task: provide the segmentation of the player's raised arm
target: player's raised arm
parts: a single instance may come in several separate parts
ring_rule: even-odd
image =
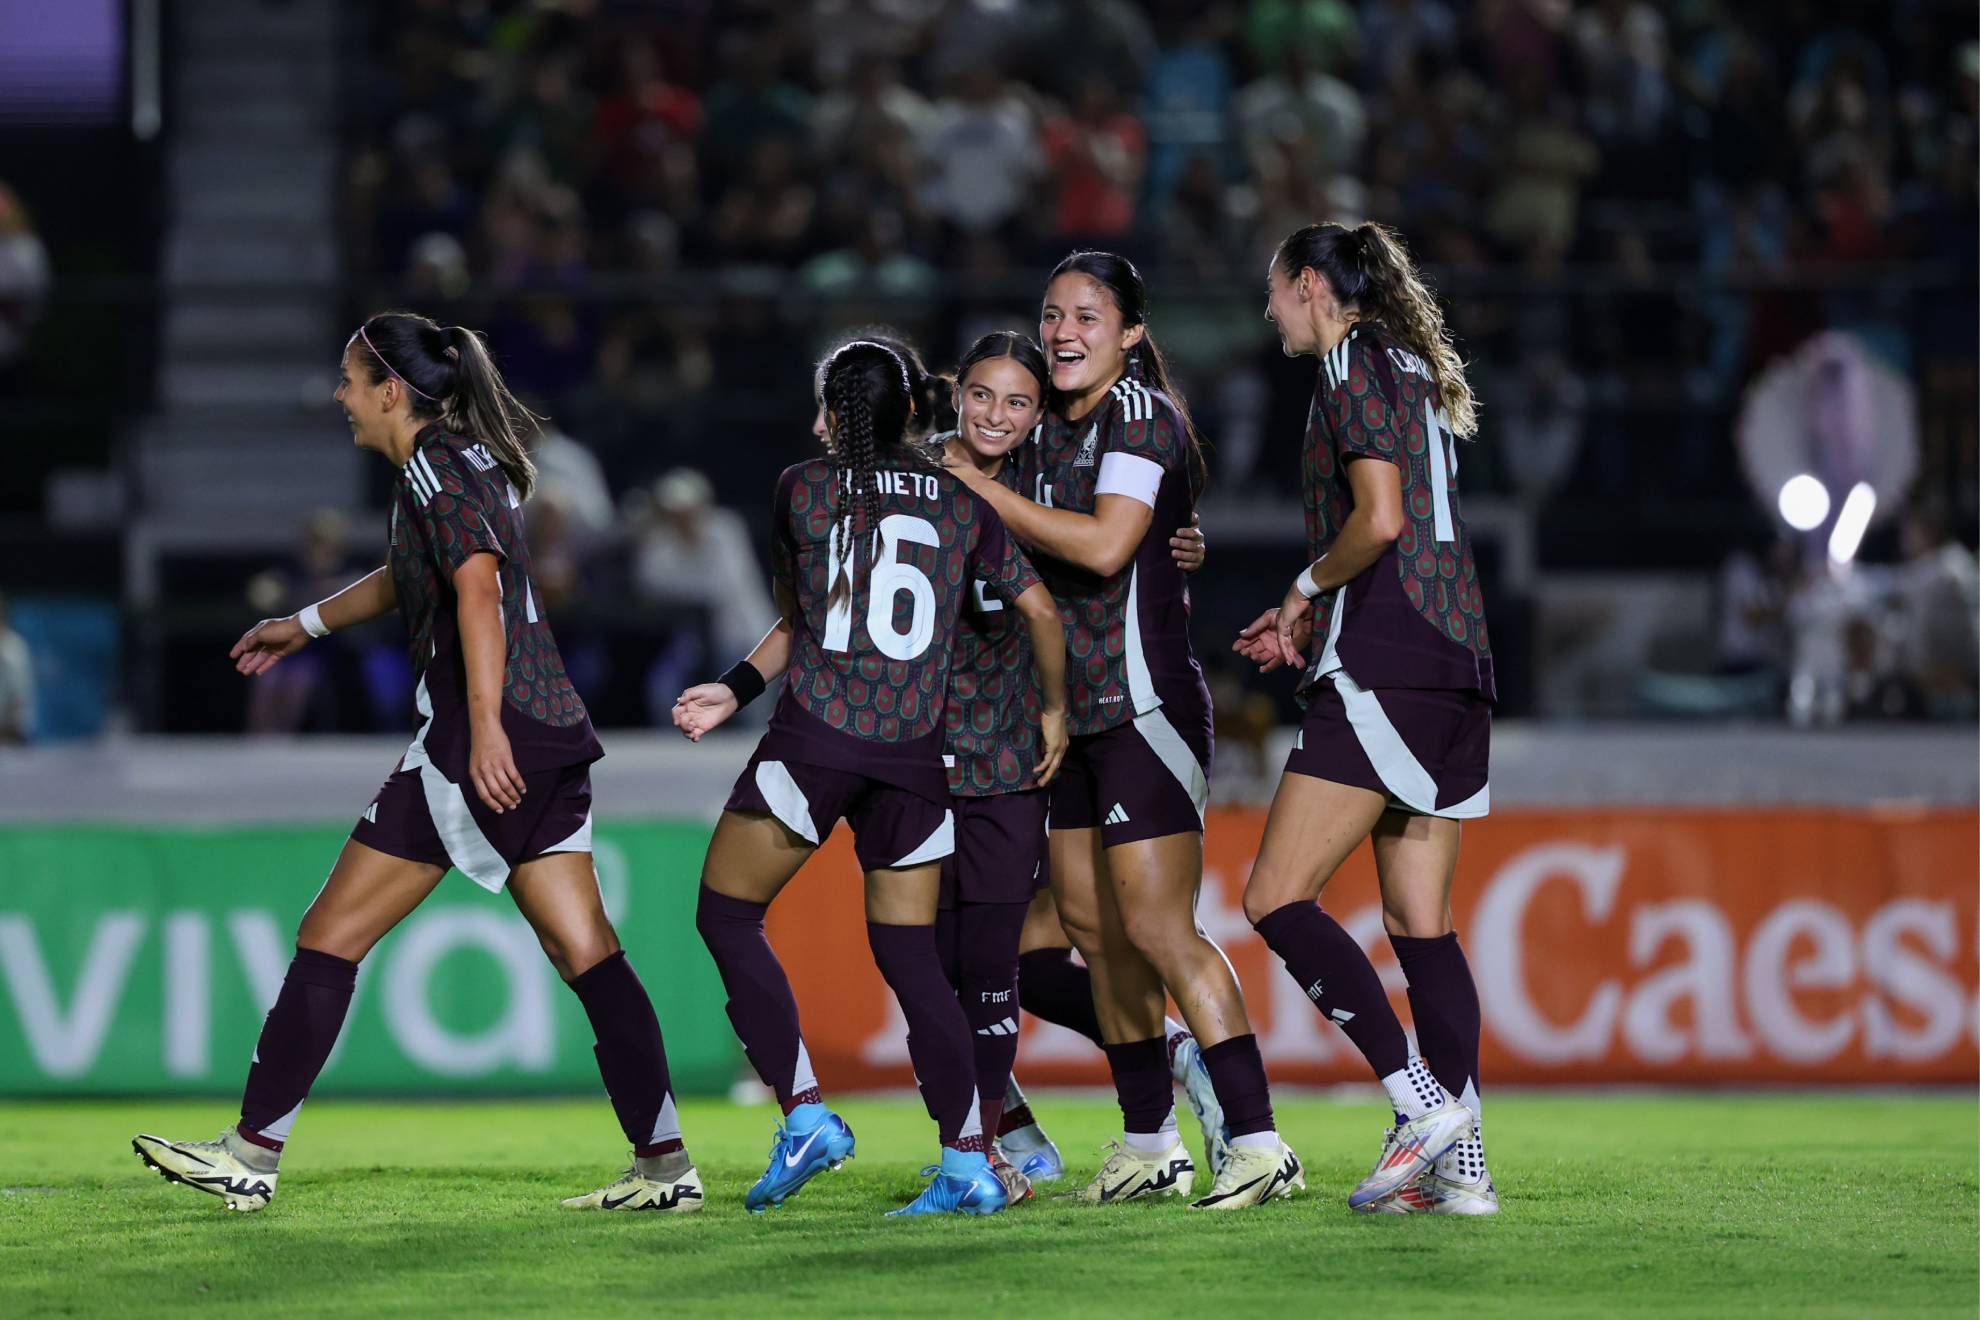
[[[341,591],[290,616],[262,620],[247,631],[229,651],[239,673],[251,677],[261,675],[312,640],[342,628],[356,626],[391,612],[397,605],[396,589],[387,567],[382,566]]]

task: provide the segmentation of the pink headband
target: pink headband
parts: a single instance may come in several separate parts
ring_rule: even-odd
[[[362,324],[358,333],[365,343],[367,348],[393,378],[397,379],[409,389],[421,397],[434,402],[442,402],[421,390],[393,368],[383,357],[371,342]]]

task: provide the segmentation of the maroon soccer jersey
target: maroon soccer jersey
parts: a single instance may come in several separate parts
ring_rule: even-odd
[[[1035,787],[1042,714],[1042,696],[1028,629],[1017,612],[993,594],[984,580],[976,581],[960,619],[951,661],[949,699],[946,712],[946,752],[950,762],[948,779],[951,795],[980,797],[1018,792]],[[997,477],[1007,487],[1016,487],[1017,467],[1007,460]]]
[[[428,426],[417,434],[413,453],[394,489],[389,564],[401,614],[408,628],[421,725],[415,744],[450,782],[465,782],[471,741],[466,674],[452,576],[474,553],[488,552],[497,558],[506,653],[502,721],[518,769],[525,773],[593,761],[604,755],[581,699],[572,687],[532,583],[520,500],[499,464],[482,444]]]
[[[1100,493],[1133,488],[1153,498],[1153,521],[1127,565],[1106,577],[1038,552],[1038,569],[1059,604],[1068,637],[1068,707],[1071,734],[1101,733],[1169,702],[1189,707],[1189,719],[1210,708],[1207,688],[1189,639],[1190,603],[1185,574],[1173,559],[1167,542],[1175,529],[1189,523],[1196,496],[1185,429],[1171,401],[1134,380],[1122,379],[1091,414],[1074,424],[1050,412],[1032,439],[1021,446],[1022,490],[1042,505],[1091,515]]]
[[[1316,598],[1312,657],[1300,684],[1302,694],[1323,674],[1342,666],[1362,686],[1467,690],[1493,701],[1497,698],[1482,595],[1458,500],[1456,440],[1443,418],[1440,396],[1424,362],[1379,325],[1357,322],[1338,346],[1323,357],[1304,445],[1303,476],[1308,553],[1314,561],[1326,554],[1354,506],[1346,467],[1351,460],[1377,459],[1395,464],[1400,473],[1405,526],[1396,541],[1370,566],[1342,587]]]
[[[990,597],[1009,603],[1039,580],[991,507],[946,473],[932,467],[878,471],[881,542],[875,557],[864,529],[851,540],[850,553],[858,588],[833,603],[831,589],[845,545],[833,535],[835,522],[853,509],[849,490],[833,491],[834,468],[822,457],[788,468],[778,482],[773,513],[773,573],[796,601],[792,660],[765,746],[776,745],[787,758],[833,765],[946,800],[947,788],[941,757],[951,660],[961,614],[979,579]]]

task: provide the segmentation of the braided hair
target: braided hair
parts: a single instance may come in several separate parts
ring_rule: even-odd
[[[828,455],[833,470],[832,497],[842,510],[834,516],[831,536],[836,559],[842,570],[832,581],[828,604],[836,606],[864,585],[881,544],[880,494],[875,474],[882,466],[928,468],[933,464],[907,437],[913,412],[911,375],[898,352],[873,340],[852,340],[832,352],[816,369],[817,394],[829,418]],[[867,539],[863,558],[854,553],[860,537]]]

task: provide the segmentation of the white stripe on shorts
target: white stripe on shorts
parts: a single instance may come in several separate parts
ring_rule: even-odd
[[[429,813],[447,853],[454,866],[475,883],[492,892],[502,892],[512,868],[482,833],[472,817],[462,789],[444,777],[436,767],[429,764],[417,771]]]
[[[800,837],[815,845],[820,841],[807,799],[782,761],[760,761],[754,774],[757,787],[775,817]]]
[[[1189,794],[1201,826],[1207,805],[1207,777],[1195,754],[1167,718],[1165,713],[1160,707],[1134,717],[1133,726],[1155,752],[1164,765]]]
[[[587,811],[587,815],[580,827],[564,840],[550,847],[543,849],[540,855],[549,855],[554,853],[581,852],[593,852],[592,837],[593,820],[591,811]]]
[[[1343,668],[1331,675],[1355,735],[1380,780],[1395,800],[1418,814],[1457,819],[1484,816],[1489,812],[1489,783],[1464,802],[1439,810],[1436,805],[1439,792],[1437,784],[1412,753],[1388,717],[1375,694],[1361,687]]]
[[[954,812],[945,808],[942,822],[930,836],[908,854],[894,863],[893,868],[904,868],[942,859],[954,854]]]

